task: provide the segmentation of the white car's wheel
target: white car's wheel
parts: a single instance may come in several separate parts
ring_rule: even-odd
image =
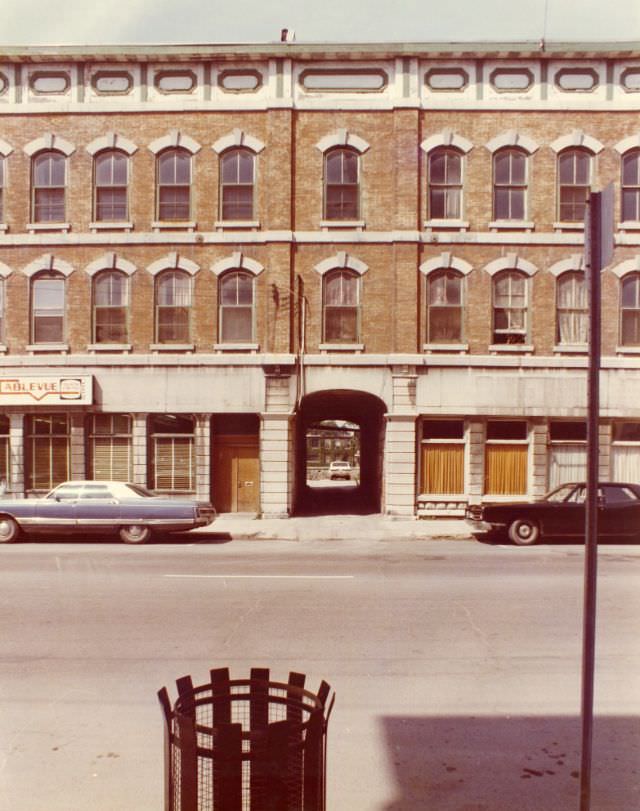
[[[20,534],[20,528],[14,519],[9,516],[0,516],[0,543],[10,543],[16,541]]]
[[[147,526],[137,524],[120,527],[119,536],[124,543],[133,544],[143,544],[151,537],[151,529]]]
[[[540,530],[538,524],[534,520],[528,519],[516,519],[510,525],[508,531],[509,538],[515,545],[527,546],[535,544],[539,540],[540,534]]]

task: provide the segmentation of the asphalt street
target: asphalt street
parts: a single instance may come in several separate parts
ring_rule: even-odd
[[[306,672],[311,690],[325,678],[336,691],[336,705],[329,724],[328,811],[554,811],[577,808],[583,553],[580,545],[543,545],[529,549],[485,544],[473,540],[313,541],[217,541],[202,535],[136,548],[112,542],[29,543],[0,547],[0,808],[10,811],[159,811],[163,806],[162,719],[155,692],[165,684],[175,696],[174,679],[188,673],[202,683],[211,667],[229,666],[233,677],[246,676],[251,666],[268,667],[279,680],[291,670]],[[622,811],[640,807],[640,546],[611,544],[600,549],[593,811]]]

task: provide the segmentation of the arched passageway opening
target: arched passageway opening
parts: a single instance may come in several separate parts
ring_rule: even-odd
[[[307,395],[302,401],[296,423],[296,469],[294,513],[300,515],[380,513],[382,493],[382,457],[385,403],[370,393],[348,390],[328,390]]]

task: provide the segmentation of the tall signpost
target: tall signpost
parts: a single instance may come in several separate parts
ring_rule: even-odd
[[[582,674],[582,737],[580,783],[580,811],[591,811],[591,769],[592,763],[595,651],[598,528],[599,434],[599,377],[601,353],[601,272],[612,260],[614,245],[614,196],[613,187],[611,183],[604,191],[590,194],[585,220],[585,262],[588,273],[590,324],[587,405],[587,485],[586,508]]]

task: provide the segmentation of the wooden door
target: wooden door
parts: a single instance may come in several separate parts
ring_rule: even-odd
[[[214,488],[214,504],[218,512],[259,512],[260,496],[259,465],[259,449],[257,443],[230,441],[231,438],[221,437],[221,441],[216,443],[215,462],[213,474]]]

